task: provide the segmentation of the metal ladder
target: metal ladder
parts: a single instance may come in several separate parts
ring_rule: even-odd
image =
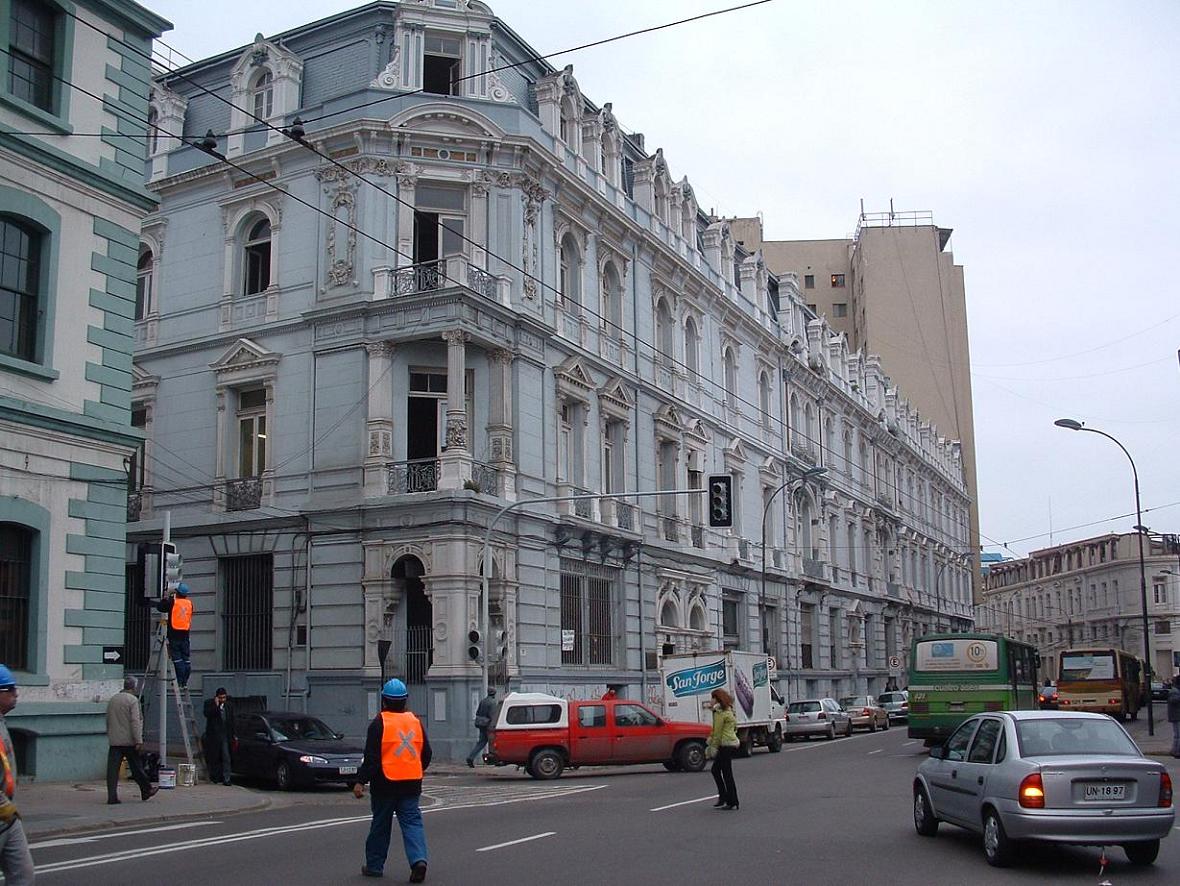
[[[200,742],[196,739],[199,732],[188,686],[180,687],[177,681],[168,643],[166,623],[162,620],[158,632],[157,648],[155,665],[150,672],[151,679],[146,679],[142,695],[145,699],[154,700],[154,680],[158,680],[161,666],[166,667],[166,675],[176,709],[187,762],[195,766],[198,775],[204,762]]]

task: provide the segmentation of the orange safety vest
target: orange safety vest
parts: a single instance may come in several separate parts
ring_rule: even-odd
[[[7,752],[0,741],[0,763],[3,769],[3,791],[7,798],[13,798],[15,790],[15,780],[13,770]]]
[[[189,631],[191,625],[194,607],[192,602],[186,598],[176,597],[173,602],[170,614],[170,627],[175,630]]]
[[[383,726],[381,749],[381,766],[383,774],[388,781],[408,781],[421,780],[423,776],[423,769],[421,757],[424,741],[423,731],[419,720],[414,714],[407,712],[396,712],[384,711],[381,715]]]

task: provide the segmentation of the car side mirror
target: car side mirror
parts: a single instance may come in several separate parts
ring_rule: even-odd
[[[333,732],[333,738],[336,740],[340,740],[344,738],[344,735],[341,733],[337,733]]]
[[[256,739],[264,741],[269,743],[271,741],[271,737],[269,733],[265,731],[259,730],[260,731],[255,731],[254,736]]]
[[[946,753],[945,746],[941,745],[936,745],[930,749],[929,754],[930,758],[935,759],[946,759]]]

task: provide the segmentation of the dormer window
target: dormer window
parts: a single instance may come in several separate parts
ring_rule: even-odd
[[[435,34],[426,34],[424,44],[423,69],[423,92],[442,95],[458,95],[461,72],[461,42],[458,37]]]
[[[268,70],[264,70],[256,76],[251,90],[253,113],[256,118],[267,119],[272,115],[274,104],[274,81],[272,73]]]

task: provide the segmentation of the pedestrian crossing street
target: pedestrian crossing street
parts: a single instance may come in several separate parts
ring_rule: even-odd
[[[486,785],[432,785],[423,792],[421,806],[424,813],[456,809],[495,806],[565,798],[602,789],[607,785],[565,784],[508,784],[500,782]]]

